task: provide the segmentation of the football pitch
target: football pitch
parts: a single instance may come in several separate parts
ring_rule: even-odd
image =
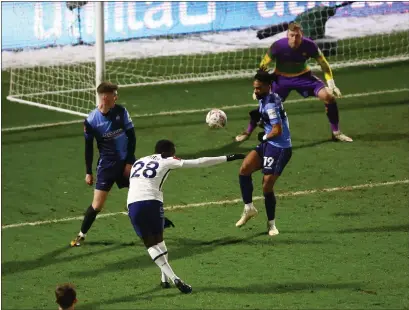
[[[72,282],[77,286],[78,309],[319,309],[409,309],[409,271],[408,242],[409,221],[408,198],[409,170],[408,154],[409,120],[409,61],[391,64],[335,70],[335,81],[345,96],[338,100],[341,129],[355,140],[351,144],[331,142],[328,122],[322,104],[313,98],[304,100],[294,92],[284,106],[289,118],[293,144],[293,156],[277,184],[277,226],[281,234],[273,238],[266,236],[266,219],[261,188],[261,172],[253,176],[258,216],[241,229],[234,227],[242,212],[238,179],[239,161],[213,167],[172,172],[164,188],[166,214],[177,226],[165,231],[170,263],[176,273],[194,288],[192,295],[182,295],[175,287],[164,291],[159,287],[160,273],[134,232],[125,211],[126,190],[113,189],[102,213],[89,232],[83,247],[69,249],[69,242],[78,233],[83,213],[92,201],[92,188],[85,184],[83,127],[81,123],[38,129],[2,132],[2,309],[56,309],[54,294],[56,283]],[[174,140],[179,158],[190,158],[247,152],[257,145],[256,134],[242,144],[233,142],[233,137],[247,126],[248,110],[257,103],[251,100],[252,79],[233,80],[120,89],[119,103],[128,108],[133,117],[137,138],[137,157],[151,154],[156,141],[163,138]],[[79,117],[9,102],[5,99],[9,85],[8,73],[2,72],[2,129],[75,120]],[[217,131],[207,128],[204,122],[207,108],[223,107],[229,119],[226,128]],[[139,116],[149,113],[154,116]]]

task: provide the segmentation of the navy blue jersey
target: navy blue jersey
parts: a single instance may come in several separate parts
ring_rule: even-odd
[[[271,93],[259,100],[259,110],[264,126],[265,134],[268,134],[272,129],[273,125],[280,124],[282,128],[282,134],[269,140],[268,143],[276,147],[285,148],[291,147],[291,141],[288,118],[284,110],[282,102],[279,96],[275,93]]]
[[[89,115],[84,122],[84,135],[86,140],[91,140],[96,139],[101,159],[104,159],[114,161],[124,160],[127,158],[128,146],[128,138],[125,132],[134,127],[128,112],[125,108],[119,105],[115,105],[107,114],[103,114],[97,109],[93,110]]]

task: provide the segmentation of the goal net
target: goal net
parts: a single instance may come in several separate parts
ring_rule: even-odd
[[[122,87],[246,77],[254,73],[267,49],[275,40],[285,36],[285,23],[295,20],[303,25],[306,35],[314,38],[323,50],[333,68],[389,62],[409,59],[409,2],[357,2],[339,7],[343,2],[105,2],[104,7],[105,61],[105,79],[118,84]],[[95,107],[96,52],[95,43],[96,24],[95,2],[84,2],[70,7],[64,2],[10,2],[2,4],[3,25],[2,42],[3,70],[9,71],[10,79],[9,100],[81,115],[85,115]]]

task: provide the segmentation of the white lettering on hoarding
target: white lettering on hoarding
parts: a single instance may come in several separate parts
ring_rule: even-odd
[[[187,2],[180,2],[179,5],[179,16],[181,24],[185,26],[197,25],[208,24],[212,23],[215,20],[216,16],[216,3],[214,2],[208,2],[207,5],[207,13],[199,15],[188,15],[187,8]]]
[[[114,28],[116,32],[121,32],[123,31],[124,21],[123,17],[124,11],[124,3],[122,2],[115,2],[114,15],[113,20],[114,18],[114,24],[115,24]]]
[[[146,27],[152,29],[159,28],[163,26],[167,27],[171,27],[173,25],[172,12],[172,3],[170,2],[164,2],[156,6],[156,2],[154,7],[150,8],[148,8],[145,14],[144,18],[144,22]],[[161,15],[160,19],[153,19],[154,15],[160,13],[161,13]],[[148,2],[146,4],[151,6],[152,2]]]
[[[57,3],[53,3],[54,11],[53,26],[49,29],[44,29],[43,3],[35,3],[34,29],[34,34],[38,40],[42,40],[50,38],[59,38],[62,34],[62,12],[61,3],[55,2]],[[51,14],[49,10],[47,10],[47,14]]]
[[[307,4],[307,9],[311,9],[311,8],[315,7],[315,1],[308,1]]]
[[[298,5],[297,2],[289,2],[289,8],[290,14],[295,15],[296,15],[300,14],[306,10],[305,6],[301,5]]]
[[[65,19],[68,31],[70,37],[79,38],[80,36],[78,24],[77,20],[78,21],[76,12],[69,10],[65,10]]]
[[[128,26],[130,30],[138,30],[143,28],[143,22],[138,20],[137,21],[136,12],[136,3],[134,2],[128,2]]]
[[[261,17],[265,18],[269,18],[275,16],[275,15],[279,16],[283,16],[284,14],[284,2],[268,2],[270,3],[274,3],[274,5],[271,9],[267,8],[267,4],[263,1],[259,1],[258,3],[257,1],[257,9]]]

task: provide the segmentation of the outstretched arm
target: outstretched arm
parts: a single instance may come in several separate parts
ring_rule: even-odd
[[[184,160],[182,162],[181,168],[187,168],[204,167],[213,166],[227,161],[231,161],[240,159],[244,159],[245,156],[242,154],[233,154],[231,155],[215,157],[204,157],[196,159]]]

